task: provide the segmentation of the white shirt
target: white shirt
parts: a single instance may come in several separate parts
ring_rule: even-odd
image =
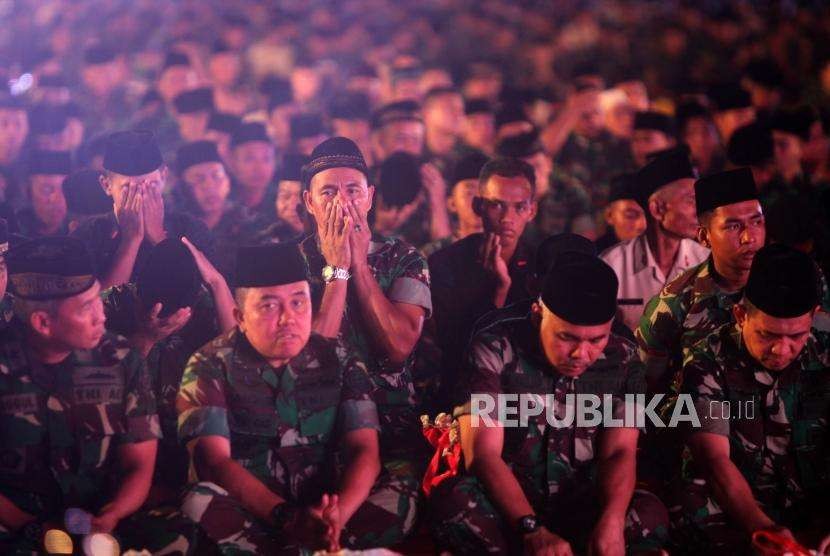
[[[618,299],[618,316],[630,329],[635,330],[643,313],[645,306],[653,296],[657,295],[665,285],[688,269],[701,263],[709,256],[709,249],[690,239],[682,239],[674,262],[668,276],[664,276],[653,255],[644,234],[636,238],[623,242],[604,251],[600,256],[615,272],[619,280]]]

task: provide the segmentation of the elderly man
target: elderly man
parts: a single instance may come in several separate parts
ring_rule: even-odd
[[[621,554],[627,549],[658,548],[665,535],[668,522],[667,511],[653,495],[635,490],[635,459],[639,431],[630,424],[581,426],[573,419],[573,394],[590,394],[606,400],[614,416],[625,414],[625,395],[644,391],[643,370],[633,343],[611,333],[616,306],[617,279],[612,269],[592,255],[570,252],[547,277],[539,298],[525,317],[510,316],[492,323],[473,338],[469,350],[469,372],[462,384],[457,410],[466,473],[441,483],[433,493],[432,530],[440,546],[460,554],[493,554],[572,555],[574,551],[605,554]],[[517,418],[518,426],[510,426],[495,408],[510,404],[503,395],[552,394],[552,405],[539,414]],[[481,404],[478,396],[486,396],[492,402]],[[550,422],[552,413],[559,423]]]
[[[812,328],[819,301],[818,270],[809,256],[779,244],[762,248],[754,257],[741,301],[733,307],[735,322],[727,323],[692,347],[685,363],[682,392],[691,396],[700,419],[700,427],[691,429],[687,440],[692,456],[679,489],[677,505],[678,532],[694,531],[697,543],[689,546],[693,551],[738,552],[748,550],[753,532],[769,531],[800,540],[806,545],[815,547],[830,522],[826,500],[830,489],[827,416],[830,412],[830,343],[826,334]]]
[[[299,553],[304,549],[338,550],[341,545],[363,548],[394,543],[398,489],[387,474],[377,480],[381,468],[378,443],[378,415],[366,366],[339,341],[312,332],[312,304],[305,260],[295,243],[285,243],[242,248],[236,272],[237,327],[198,350],[187,365],[177,401],[180,438],[187,444],[199,482],[191,486],[183,502],[183,512],[197,521],[220,549],[238,554]]]
[[[694,197],[695,172],[688,157],[688,152],[684,147],[659,152],[636,176],[637,201],[645,212],[647,224],[645,233],[611,248],[601,254],[601,258],[615,270],[619,280],[618,303],[623,322],[633,330],[637,327],[646,302],[659,292],[665,284],[689,268],[702,262],[710,252],[694,240],[698,227]]]
[[[398,240],[373,236],[366,217],[373,201],[374,189],[368,182],[368,171],[361,153],[351,140],[337,136],[317,146],[303,170],[304,198],[305,205],[316,226],[316,232],[300,244],[309,264],[315,308],[314,331],[331,338],[339,336],[365,361],[373,384],[381,420],[380,447],[385,472],[393,475],[405,491],[407,503],[396,507],[405,519],[398,533],[400,537],[412,529],[421,470],[417,464],[421,456],[420,433],[412,374],[414,348],[432,308],[426,260],[412,247]]]

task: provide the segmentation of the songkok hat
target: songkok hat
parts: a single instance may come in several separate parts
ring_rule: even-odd
[[[758,199],[758,194],[752,171],[748,168],[740,168],[713,174],[697,180],[695,184],[696,213],[700,215],[715,208],[740,202]]]
[[[241,247],[238,251],[234,287],[266,287],[286,284],[308,280],[308,269],[306,261],[297,244],[293,242],[288,243],[268,244],[256,246]]]
[[[318,145],[313,151],[309,162],[302,168],[302,181],[305,188],[309,187],[311,179],[319,172],[332,168],[353,168],[365,174],[368,180],[369,173],[365,160],[358,146],[350,139],[343,137],[332,137]]]
[[[74,238],[62,236],[54,236],[35,239],[18,245],[7,254],[10,292],[21,299],[38,300],[63,299],[77,295],[89,289],[95,283],[94,266],[93,260],[83,242]]]
[[[323,120],[320,114],[314,113],[302,113],[291,116],[290,121],[291,139],[294,141],[301,139],[319,136],[327,133]]]
[[[476,150],[472,150],[459,158],[453,168],[452,181],[449,185],[450,189],[460,182],[465,180],[478,179],[482,169],[489,160],[489,157],[480,151]]]
[[[619,200],[636,200],[636,173],[622,173],[611,178],[610,185],[608,204]]]
[[[137,296],[145,308],[150,308],[157,303],[162,303],[162,308],[159,316],[164,318],[185,307],[193,307],[201,290],[201,276],[193,256],[185,244],[178,238],[168,238],[155,245],[137,274],[136,285]]]
[[[0,258],[9,250],[9,240],[8,225],[6,220],[0,217]]]
[[[802,316],[814,309],[820,301],[818,272],[815,262],[806,254],[781,244],[773,244],[761,248],[753,259],[748,280],[744,292],[747,299],[756,307],[765,313],[776,318],[792,318]]]
[[[810,129],[812,125],[819,117],[816,113],[810,106],[802,106],[797,108],[785,109],[780,109],[774,113],[770,119],[769,126],[774,131],[779,131],[795,135],[807,142],[810,137]]]
[[[371,127],[374,129],[379,129],[390,123],[400,121],[410,121],[423,122],[420,110],[420,106],[417,102],[410,100],[403,100],[384,105],[375,112],[372,117]]]
[[[539,138],[539,134],[535,131],[514,135],[503,138],[498,144],[496,148],[496,154],[503,157],[524,158],[532,156],[539,152],[543,152],[544,149]]]
[[[152,173],[163,165],[162,155],[152,132],[143,130],[132,130],[112,133],[107,140],[104,154],[103,167],[109,171],[126,176],[139,176]]]
[[[738,84],[733,83],[731,84],[723,84],[713,87],[709,91],[708,96],[712,101],[717,111],[747,108],[752,106],[750,94]]]
[[[271,140],[267,133],[265,126],[261,123],[257,122],[244,122],[235,130],[231,136],[230,146],[235,147],[250,142],[265,142],[270,144]]]
[[[69,151],[60,151],[41,150],[32,152],[29,163],[29,175],[68,175],[71,171],[71,155]]]
[[[172,51],[167,53],[163,64],[162,71],[174,66],[190,66],[190,62],[189,57],[185,54],[180,52]]]
[[[732,164],[739,166],[762,166],[774,159],[774,151],[772,135],[769,126],[757,121],[741,127],[734,131],[729,140],[727,148],[727,157]]]
[[[485,98],[472,98],[465,101],[465,115],[484,114],[493,114],[494,110],[490,101]]]
[[[213,112],[208,120],[207,129],[221,132],[231,134],[241,125],[242,121],[238,116],[232,114],[220,112]]]
[[[675,132],[675,126],[673,118],[665,114],[654,111],[641,111],[635,113],[633,125],[633,130],[653,130],[662,132],[667,135],[672,136]]]
[[[567,253],[567,263],[558,264],[547,273],[539,299],[545,307],[560,318],[574,325],[589,326],[607,323],[614,317],[617,306],[618,279],[612,268],[594,255]]]
[[[495,126],[498,130],[500,127],[509,123],[520,122],[526,122],[531,123],[523,106],[519,104],[506,104],[497,111],[495,115]]]
[[[364,94],[360,93],[351,93],[341,95],[335,98],[330,105],[329,110],[329,115],[332,119],[353,120],[369,120],[371,111],[368,97]]]
[[[654,153],[648,163],[636,173],[636,200],[647,211],[649,197],[662,187],[675,181],[686,178],[696,178],[697,174],[690,160],[688,148],[684,146],[680,146]]]
[[[79,215],[94,215],[107,213],[112,211],[112,199],[105,193],[100,184],[101,173],[95,170],[87,169],[75,172],[64,179],[63,186],[63,191],[66,198],[68,211],[72,214]]]
[[[176,96],[174,100],[174,105],[177,112],[181,114],[187,114],[202,111],[211,111],[214,109],[213,98],[213,93],[211,89],[206,87],[185,91]]]
[[[376,185],[385,206],[401,207],[411,203],[416,197],[422,187],[422,181],[419,161],[414,155],[404,152],[395,152],[384,160],[378,170]]]
[[[292,153],[284,156],[282,165],[278,173],[279,181],[302,181],[302,167],[309,161],[309,157],[305,155]]]
[[[182,146],[177,150],[176,157],[176,169],[180,176],[189,168],[194,165],[206,162],[222,162],[214,142],[206,140],[201,140],[188,143]]]
[[[575,253],[592,256],[596,256],[596,246],[592,241],[581,235],[566,232],[552,235],[541,242],[537,248],[536,252],[534,273],[538,276],[545,276],[560,260],[564,259],[566,254]]]

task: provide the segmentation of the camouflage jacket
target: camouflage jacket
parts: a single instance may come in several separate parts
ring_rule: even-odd
[[[116,448],[120,445],[160,438],[161,434],[149,378],[140,355],[131,350],[124,339],[107,333],[96,349],[75,351],[61,363],[53,365],[38,364],[30,359],[19,327],[15,326],[5,333],[0,346],[0,491],[26,512],[43,515],[70,506],[79,506],[95,512],[112,495],[119,476]]]
[[[555,172],[551,179],[551,187],[538,201],[538,209],[536,217],[526,228],[523,237],[532,245],[537,245],[551,235],[567,232],[580,233],[592,230],[594,226],[592,214],[591,198],[584,186],[576,180],[564,174]]]
[[[639,360],[633,343],[613,334],[599,359],[578,377],[567,377],[559,374],[550,365],[541,349],[538,331],[527,314],[521,317],[505,318],[480,331],[471,342],[467,373],[464,382],[466,402],[455,410],[456,415],[470,414],[471,410],[470,396],[474,394],[553,394],[558,401],[562,393],[612,395],[612,409],[614,417],[622,417],[625,411],[624,394],[641,394],[645,392],[643,367]],[[567,486],[594,478],[598,436],[601,426],[576,426],[554,427],[548,424],[544,410],[540,416],[529,417],[527,426],[508,427],[504,429],[503,459],[510,466],[529,498],[556,494]],[[557,415],[564,408],[560,401]]]
[[[688,270],[667,284],[660,293],[648,302],[635,333],[640,349],[640,355],[650,372],[658,374],[656,382],[674,392],[679,389],[682,378],[682,364],[689,347],[701,340],[723,325],[732,322],[732,306],[741,299],[742,292],[727,292],[720,287],[715,276],[713,263],[711,255],[706,261]]]
[[[163,438],[157,453],[156,479],[177,490],[186,481],[188,460],[187,453],[177,440],[177,416],[175,402],[186,363],[195,351],[218,335],[219,329],[213,298],[203,289],[192,309],[192,316],[185,326],[153,346],[146,358],[146,364],[157,406]],[[134,283],[106,289],[102,294],[108,330],[128,338],[136,331],[138,299]]]
[[[830,335],[814,330],[801,354],[790,366],[781,371],[768,371],[755,361],[743,347],[740,329],[731,323],[721,327],[692,347],[684,368],[683,392],[691,395],[701,422],[701,431],[728,436],[730,445],[730,457],[751,486],[757,500],[772,511],[788,507],[808,493],[830,486],[830,444],[828,424],[830,407]],[[689,481],[695,477],[695,471],[692,466],[686,474]]]
[[[365,323],[354,286],[349,284],[346,306],[340,330],[340,338],[366,365],[375,388],[373,395],[377,404],[381,420],[381,456],[407,457],[413,453],[413,438],[421,438],[412,370],[414,359],[414,353],[401,365],[392,364],[388,359],[372,342],[370,333]],[[368,263],[379,286],[390,301],[411,304],[425,308],[425,319],[430,317],[432,310],[430,287],[430,276],[426,261],[417,250],[398,240],[373,235],[368,254]],[[326,263],[318,248],[316,235],[311,235],[300,244],[309,266],[312,295],[315,311],[319,308],[325,286],[321,274]]]
[[[223,213],[222,217],[217,225],[210,231],[215,241],[215,267],[227,278],[231,277],[236,261],[236,252],[240,246],[256,243],[255,237],[268,227],[272,219],[268,219],[262,214],[242,205],[230,204]]]
[[[268,364],[237,328],[212,341],[194,354],[187,365],[177,399],[180,439],[185,443],[202,436],[217,435],[230,439],[232,457],[276,493],[288,499],[304,503],[317,502],[321,493],[334,479],[334,456],[344,433],[363,428],[378,429],[377,407],[371,397],[372,386],[363,363],[347,351],[342,343],[313,334],[304,349],[284,366],[275,368]]]

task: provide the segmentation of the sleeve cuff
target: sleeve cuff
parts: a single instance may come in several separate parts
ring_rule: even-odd
[[[388,293],[388,297],[390,301],[410,304],[419,306],[425,309],[426,313],[425,319],[431,318],[432,310],[432,302],[430,288],[423,282],[414,278],[406,277],[398,277],[393,283]]]
[[[227,417],[227,409],[219,407],[203,407],[184,412],[180,415],[179,422],[179,429],[178,434],[180,442],[186,442],[196,437],[205,436],[221,436],[226,438],[230,438],[230,432]]]

